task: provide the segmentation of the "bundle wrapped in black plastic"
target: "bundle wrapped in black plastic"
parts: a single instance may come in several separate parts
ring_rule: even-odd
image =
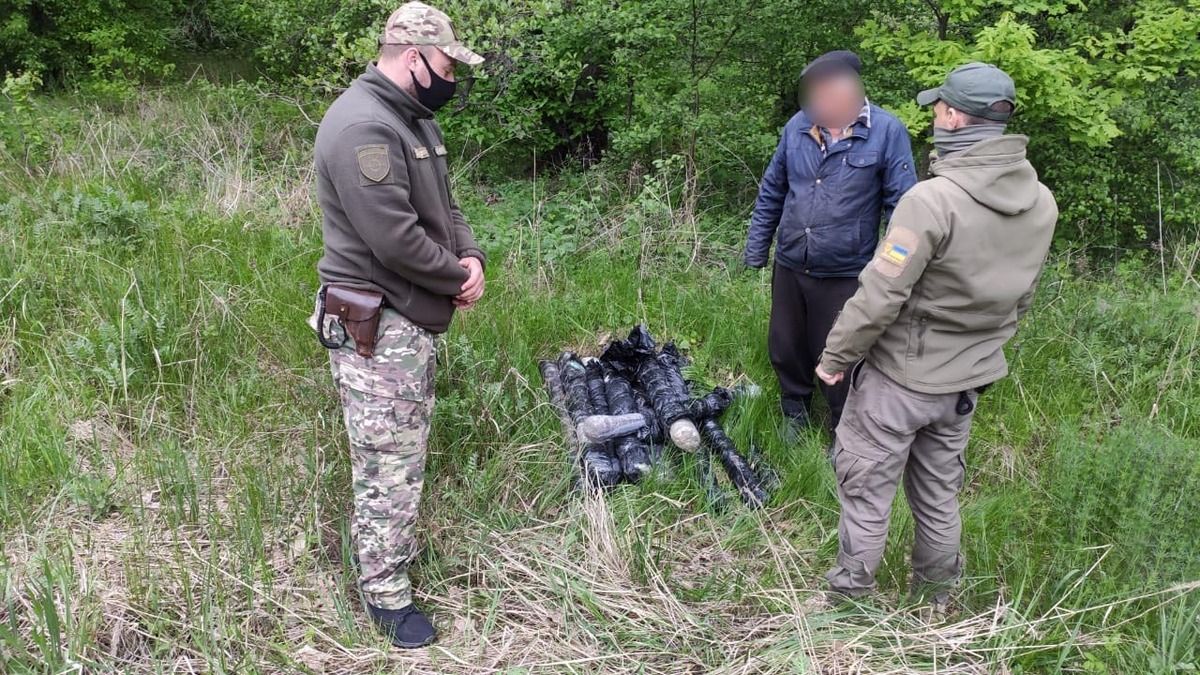
[[[586,380],[586,370],[582,362],[572,352],[564,352],[558,359],[558,369],[561,387],[564,393],[565,410],[572,422],[576,424],[591,413],[591,409]]]
[[[675,445],[687,451],[697,451],[701,439],[694,420],[689,416],[690,395],[681,371],[683,359],[673,344],[668,343],[660,352],[656,352],[656,343],[643,325],[633,328],[627,340],[611,342],[600,359],[619,372],[625,373],[632,381],[636,381],[645,393],[659,421],[667,430],[667,435]]]
[[[565,397],[566,411],[571,422],[577,424],[586,417],[596,413],[593,405],[587,367],[573,353],[565,352],[559,359],[558,367],[561,384]],[[609,447],[603,443],[581,443],[579,462],[583,483],[593,487],[605,487],[615,485],[620,482],[622,474],[619,463]],[[607,414],[607,406],[605,402],[600,414]]]
[[[591,406],[591,415],[609,415],[608,402],[605,388],[604,367],[599,360],[589,359],[585,364],[586,383],[589,402]]]
[[[619,437],[613,441],[614,451],[621,464],[622,472],[627,481],[636,482],[651,469],[648,445],[649,431],[645,426],[641,431]],[[623,415],[639,412],[632,387],[628,380],[616,372],[610,372],[605,377],[605,387],[610,415]]]
[[[717,387],[710,393],[700,398],[689,400],[687,407],[689,416],[697,420],[702,420],[719,417],[732,403],[734,399],[734,395],[732,391],[723,387]]]
[[[760,507],[766,503],[768,495],[762,481],[750,464],[738,451],[733,441],[725,432],[719,422],[714,419],[706,419],[702,423],[701,429],[706,445],[720,461],[732,483],[737,489],[744,503],[754,508]]]
[[[637,409],[646,419],[646,429],[647,441],[652,445],[660,445],[666,441],[666,431],[656,414],[647,397],[642,391],[635,389],[634,392]]]
[[[718,421],[735,399],[735,392],[719,387],[699,398],[693,398],[682,371],[688,360],[669,342],[660,350],[644,325],[633,329],[627,339],[611,342],[598,359],[582,359],[567,351],[555,362],[542,362],[540,369],[553,404],[560,410],[569,445],[577,456],[581,484],[595,489],[610,487],[622,481],[637,482],[663,460],[663,445],[668,439],[679,448],[691,452],[700,450],[696,464],[709,505],[718,509],[724,501],[711,461],[715,456],[746,505],[756,508],[765,504],[774,485],[774,472],[762,464],[745,460]]]

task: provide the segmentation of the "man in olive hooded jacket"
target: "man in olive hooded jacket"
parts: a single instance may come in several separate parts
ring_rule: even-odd
[[[937,157],[931,167],[933,177],[917,184],[899,201],[884,239],[828,337],[816,374],[829,385],[850,377],[850,393],[832,451],[841,508],[838,557],[827,578],[833,591],[855,597],[872,591],[886,540],[892,503],[901,478],[916,526],[912,562],[914,587],[934,590],[934,604],[944,608],[950,586],[961,576],[959,494],[965,475],[964,453],[979,390],[1008,374],[1003,349],[1031,302],[1050,245],[1058,214],[1055,200],[1026,158],[1027,137],[1003,133],[1016,104],[1012,78],[995,66],[975,62],[954,69],[942,86],[920,93],[918,103],[935,106],[934,141]]]

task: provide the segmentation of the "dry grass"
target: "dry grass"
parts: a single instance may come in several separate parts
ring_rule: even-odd
[[[178,98],[165,91],[145,90],[131,109],[112,110],[92,104],[81,114],[69,138],[52,145],[48,161],[44,165],[46,175],[115,184],[132,177],[149,177],[201,197],[200,202],[208,212],[220,217],[260,219],[269,213],[284,228],[312,221],[317,209],[313,193],[315,175],[302,127],[287,125],[264,127],[257,107],[267,99],[256,100],[249,94],[230,105],[226,94],[217,108],[200,96],[182,109]]]
[[[1048,631],[1128,602],[1151,601],[1146,613],[1200,587],[1192,583],[1099,606],[1069,608],[1069,596],[1042,616],[1022,617],[1002,598],[989,608],[937,622],[920,608],[828,607],[819,591],[820,574],[811,568],[812,552],[795,546],[804,535],[777,509],[737,517],[752,520],[756,545],[743,549],[728,544],[729,521],[698,512],[656,529],[619,527],[612,512],[623,507],[602,496],[578,496],[553,519],[505,532],[450,519],[431,523],[443,556],[459,561],[443,578],[419,584],[418,602],[433,609],[442,634],[438,645],[414,652],[391,650],[380,643],[357,606],[349,578],[338,557],[330,557],[328,522],[307,530],[264,533],[263,574],[244,575],[235,543],[211,535],[232,527],[237,516],[220,494],[208,495],[201,527],[169,527],[151,504],[134,517],[115,513],[98,520],[65,508],[44,513],[48,528],[18,534],[5,545],[9,606],[0,617],[29,640],[45,611],[37,607],[49,568],[69,567],[71,580],[50,590],[71,641],[79,641],[78,662],[134,673],[186,673],[225,670],[247,657],[263,672],[371,673],[396,670],[418,673],[486,673],[518,667],[530,672],[693,673],[903,673],[910,672],[1005,673],[1004,662],[1029,651],[1065,647],[1041,639]],[[1115,625],[1101,632],[1074,634],[1075,646],[1100,645]],[[231,662],[212,664],[210,639],[219,643]],[[715,579],[723,586],[696,599],[689,592]],[[118,454],[123,442],[114,438],[106,447]],[[72,428],[81,437],[88,422]],[[433,493],[453,488],[435,483]]]

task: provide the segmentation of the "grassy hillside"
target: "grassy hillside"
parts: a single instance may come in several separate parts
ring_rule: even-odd
[[[836,551],[836,499],[820,433],[788,445],[777,432],[776,391],[765,349],[769,277],[731,271],[743,224],[740,218],[681,209],[673,198],[675,170],[663,161],[641,182],[594,173],[490,185],[459,174],[459,194],[491,257],[488,294],[479,308],[461,316],[443,344],[416,587],[443,634],[438,646],[412,654],[388,650],[363,616],[348,565],[349,472],[344,431],[323,352],[306,326],[321,240],[309,166],[313,111],[246,87],[222,88],[199,82],[143,92],[139,102],[108,109],[68,98],[42,99],[8,130],[26,134],[20,155],[0,158],[0,533],[0,672],[482,672],[505,668],[520,672],[1176,672],[1196,669],[1200,624],[1200,456],[1200,290],[1195,273],[1200,248],[1103,264],[1065,248],[1056,252],[1033,311],[1010,351],[1013,375],[985,394],[969,451],[963,532],[969,573],[960,611],[941,623],[904,601],[911,522],[900,500],[876,599],[831,611],[814,602]],[[638,321],[680,342],[694,361],[693,377],[714,384],[756,382],[764,394],[737,403],[727,425],[743,449],[755,443],[779,470],[783,484],[769,510],[712,509],[684,457],[671,474],[597,498],[573,494],[558,422],[542,392],[535,362],[566,347],[589,350]]]

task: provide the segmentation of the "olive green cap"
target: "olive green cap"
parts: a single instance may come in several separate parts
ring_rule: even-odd
[[[964,113],[978,117],[1003,123],[1011,117],[1012,112],[992,110],[992,105],[1001,102],[1009,102],[1015,110],[1016,100],[1015,86],[1011,77],[1001,69],[993,65],[979,62],[973,62],[958,67],[951,71],[942,85],[919,93],[916,99],[921,106],[931,105],[939,100]]]

